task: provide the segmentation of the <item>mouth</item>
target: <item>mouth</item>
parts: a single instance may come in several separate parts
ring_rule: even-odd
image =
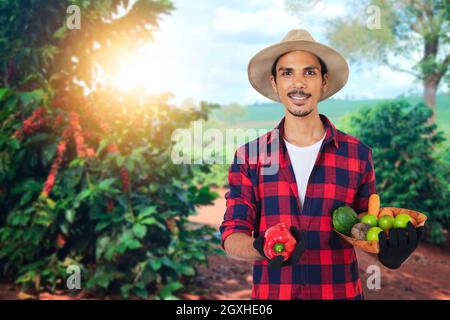
[[[292,102],[296,105],[298,106],[303,105],[306,103],[311,96],[312,95],[304,93],[296,92],[291,92],[287,94],[287,95]]]

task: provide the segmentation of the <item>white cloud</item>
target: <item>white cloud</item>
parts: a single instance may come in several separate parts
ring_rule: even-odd
[[[297,18],[293,17],[286,12],[283,7],[282,2],[278,1],[270,1],[269,5],[262,9],[256,11],[244,10],[241,8],[233,8],[222,6],[218,7],[215,11],[215,16],[213,25],[216,31],[220,32],[243,33],[247,34],[250,33],[257,35],[273,36],[277,36],[281,33],[285,33],[289,29],[297,26],[298,22]]]
[[[293,15],[296,16],[303,21],[304,20],[312,20],[310,19],[318,20],[322,20],[326,19],[335,18],[346,14],[346,7],[345,3],[341,2],[334,2],[322,0],[313,0],[308,3],[304,1],[299,1],[299,4],[292,9],[295,11]]]

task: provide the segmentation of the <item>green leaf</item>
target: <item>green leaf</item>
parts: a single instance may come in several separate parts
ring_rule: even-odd
[[[131,239],[126,242],[127,247],[132,250],[137,249],[142,247],[141,243],[136,239]]]
[[[75,210],[67,209],[65,212],[65,216],[67,221],[71,224],[74,222],[75,218]]]
[[[117,197],[116,198],[117,202],[119,203],[121,207],[125,209],[126,208],[128,208],[128,199],[126,195],[123,194]]]
[[[57,30],[53,33],[53,37],[56,39],[60,40],[64,38],[66,34],[67,29],[66,25],[61,26],[58,30]]]
[[[157,207],[155,206],[148,206],[141,210],[138,215],[138,220],[140,220],[153,214],[157,212]]]
[[[13,214],[9,216],[9,220],[8,222],[13,226],[22,226],[26,225],[29,221],[30,220],[30,216],[24,213],[20,212],[14,212]],[[10,230],[12,229],[8,229],[6,230]]]
[[[130,223],[133,224],[134,224],[135,220],[135,218],[132,212],[130,211],[128,212],[126,212],[124,216],[125,220]]]
[[[12,149],[17,150],[20,148],[20,141],[17,139],[11,139],[10,145]]]
[[[62,233],[67,236],[69,235],[69,225],[68,227],[67,223],[61,223],[59,226]]]
[[[151,217],[150,218],[142,219],[144,220],[140,221],[141,224],[150,225],[156,224],[157,222],[157,220],[155,218]]]
[[[117,165],[118,167],[122,167],[125,161],[125,157],[121,156],[119,157],[117,157]]]
[[[146,235],[147,229],[144,225],[140,224],[137,224],[133,226],[133,231],[136,237],[141,238],[142,238]]]
[[[57,144],[52,144],[50,145],[44,146],[42,150],[42,155],[41,160],[44,166],[50,165],[53,160],[54,157],[56,153]]]
[[[160,291],[159,295],[161,298],[162,299],[166,299],[173,295],[173,292],[182,288],[184,286],[179,282],[172,282],[167,285]]]
[[[95,231],[99,232],[108,227],[111,223],[110,221],[102,221],[98,223],[95,227]]]
[[[92,192],[91,189],[86,189],[82,191],[78,196],[79,200],[81,201],[90,196],[91,192]]]
[[[97,155],[101,153],[110,143],[110,140],[106,138],[107,139],[103,138],[105,139],[102,139],[99,146],[97,150]]]
[[[41,210],[42,211],[38,211],[34,220],[34,223],[40,225],[47,227],[49,227],[53,222],[53,221],[48,212]]]
[[[193,276],[195,275],[195,271],[194,268],[189,266],[183,265],[179,271],[182,274],[188,276]]]
[[[126,285],[122,285],[120,291],[121,289],[121,292],[122,296],[126,299],[129,297],[129,293],[130,291],[133,287],[133,285],[129,284],[124,284]]]
[[[109,189],[112,184],[118,180],[115,178],[108,178],[110,179],[103,180],[98,186],[99,189],[101,190],[105,190]]]
[[[98,238],[96,248],[96,257],[98,261],[111,243],[111,239],[107,236],[103,236],[105,237]]]
[[[24,105],[26,106],[32,104],[36,104],[41,103],[43,98],[44,98],[45,93],[42,89],[38,89],[30,92],[23,92],[19,93],[19,98]]]
[[[46,202],[48,206],[50,209],[54,209],[56,205],[55,201],[51,200],[53,199],[47,198],[46,197]]]
[[[105,258],[107,261],[111,261],[117,249],[118,253],[120,251],[118,250],[120,245],[116,247],[115,245],[111,244],[107,249],[105,254]],[[126,246],[124,245],[121,246],[124,248],[125,248],[121,253],[125,252]]]
[[[91,279],[93,283],[94,283],[100,286],[100,287],[107,288],[109,285],[111,279],[110,279],[109,275],[100,275]]]
[[[85,159],[81,158],[76,158],[72,160],[69,164],[69,168],[73,168],[79,166],[81,167],[84,166],[85,162]]]
[[[9,88],[0,88],[0,101],[4,100],[8,95],[11,91]]]
[[[33,197],[33,192],[26,192],[21,198],[20,202],[20,206],[23,206],[29,202]]]
[[[135,168],[135,164],[134,160],[129,158],[129,160],[128,158],[125,164],[125,166],[129,173],[133,172]]]
[[[103,220],[107,219],[108,220],[112,220],[110,219],[114,216],[110,213],[108,213],[100,211],[101,212],[94,212],[92,215],[93,219]]]
[[[167,257],[163,257],[161,260],[162,264],[176,271],[177,269],[178,271],[181,267],[181,265],[176,262],[172,260]]]
[[[116,246],[115,251],[121,254],[125,252],[127,249],[127,242],[124,242],[120,243],[120,244]]]
[[[160,259],[151,259],[150,258],[149,263],[151,267],[154,271],[158,271],[160,269],[162,264],[161,263]]]
[[[155,225],[159,227],[160,229],[165,230],[166,230],[166,227],[155,219],[156,218],[151,217],[149,218],[145,218],[144,220],[140,221],[141,224],[148,225]]]
[[[181,299],[173,295],[169,295],[163,300],[181,300]]]

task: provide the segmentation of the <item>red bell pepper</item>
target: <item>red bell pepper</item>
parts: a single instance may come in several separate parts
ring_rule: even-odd
[[[294,250],[296,245],[296,240],[291,233],[288,225],[284,223],[280,223],[267,229],[264,236],[265,238],[264,246],[263,250],[267,258],[272,259],[275,257],[280,255],[283,256],[283,261],[287,260],[290,256]]]

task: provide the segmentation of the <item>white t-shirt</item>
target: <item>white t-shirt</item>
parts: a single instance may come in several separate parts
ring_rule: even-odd
[[[309,177],[314,166],[321,146],[326,134],[325,134],[321,140],[309,146],[304,147],[300,147],[292,144],[288,142],[284,139],[288,152],[296,179],[300,202],[303,207]]]

